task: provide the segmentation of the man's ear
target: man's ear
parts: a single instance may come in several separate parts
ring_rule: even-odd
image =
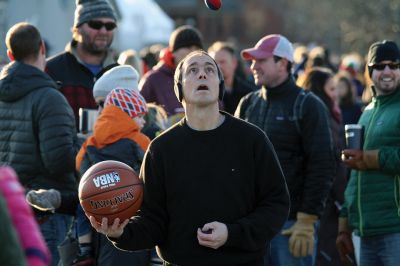
[[[42,39],[41,43],[40,48],[39,50],[42,55],[46,55],[46,47],[44,42]]]
[[[15,59],[13,53],[12,54],[11,50],[7,49],[7,55],[10,60],[10,61],[14,61]]]
[[[233,57],[232,64],[233,64],[235,71],[238,65],[238,60],[234,55]]]
[[[282,58],[277,62],[281,62],[280,63],[283,71],[286,71],[288,63],[288,60],[286,58]]]

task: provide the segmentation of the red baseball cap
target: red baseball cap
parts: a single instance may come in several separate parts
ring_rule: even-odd
[[[286,59],[291,62],[293,62],[293,56],[294,52],[293,47],[289,40],[285,37],[281,35],[277,34],[271,34],[273,35],[268,35],[264,37],[258,41],[254,48],[245,49],[241,53],[241,55],[244,60],[263,59],[267,58],[271,56],[278,56]]]

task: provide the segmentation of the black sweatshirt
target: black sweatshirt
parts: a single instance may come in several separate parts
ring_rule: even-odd
[[[214,130],[202,131],[193,130],[183,120],[161,135],[152,142],[146,154],[141,173],[144,183],[144,201],[139,215],[132,219],[119,239],[112,239],[117,247],[126,250],[135,250],[149,248],[157,245],[159,254],[164,260],[180,266],[191,265],[251,265],[252,261],[261,259],[264,255],[267,242],[280,230],[288,215],[289,207],[289,196],[283,174],[273,147],[264,133],[257,127],[224,113],[225,117],[223,124]],[[226,223],[228,230],[228,240],[224,245],[216,250],[198,245],[197,229],[210,222]]]

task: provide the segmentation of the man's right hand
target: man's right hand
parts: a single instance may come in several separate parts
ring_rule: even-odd
[[[341,218],[340,216],[339,221],[339,226],[338,235],[336,241],[336,246],[340,256],[341,261],[345,264],[343,265],[354,265],[354,262],[351,257],[354,252],[354,247],[352,242],[351,231],[348,226],[347,218]]]
[[[101,224],[98,223],[93,216],[90,216],[90,222],[93,228],[99,233],[103,234],[108,237],[111,238],[119,238],[122,234],[126,225],[128,224],[129,220],[130,219],[126,219],[121,225],[120,223],[120,219],[116,218],[111,226],[108,225],[108,219],[104,217],[103,216]]]

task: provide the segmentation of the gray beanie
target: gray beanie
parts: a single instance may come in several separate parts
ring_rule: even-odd
[[[84,23],[96,18],[104,17],[114,19],[112,20],[116,21],[116,15],[112,7],[107,0],[76,0],[76,6],[74,23],[74,27],[78,27]]]
[[[122,88],[127,89],[134,90],[138,91],[138,81],[139,77],[138,73],[132,66],[128,65],[120,65],[122,66],[117,66],[105,72],[95,83],[93,89],[93,94],[94,98],[101,97],[106,97],[112,89],[118,88]]]

